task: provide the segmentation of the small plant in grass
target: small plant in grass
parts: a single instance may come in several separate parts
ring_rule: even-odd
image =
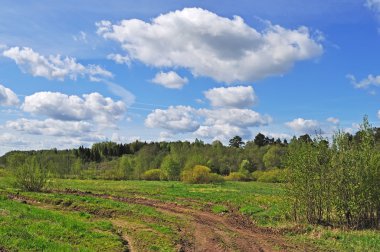
[[[213,210],[211,211],[218,214],[222,213],[226,213],[228,212],[228,208],[226,206],[220,205],[214,205],[211,210]]]
[[[40,191],[46,186],[48,177],[48,173],[46,165],[43,165],[42,162],[35,157],[29,157],[24,163],[20,165],[16,168],[14,173],[15,177],[15,185],[19,188],[26,191]]]

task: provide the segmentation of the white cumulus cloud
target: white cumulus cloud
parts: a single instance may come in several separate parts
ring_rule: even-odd
[[[312,134],[320,131],[320,125],[318,121],[314,120],[309,120],[301,118],[298,118],[284,124],[298,133],[307,134]]]
[[[85,94],[81,97],[74,95],[71,96],[57,92],[39,92],[26,97],[22,107],[23,111],[38,115],[43,115],[57,120],[68,121],[94,121],[103,124],[111,124],[122,118],[126,110],[124,102],[120,101],[113,101],[111,98],[105,97],[98,93]]]
[[[169,133],[175,134],[180,133],[192,133],[197,136],[207,138],[225,140],[237,135],[244,137],[250,137],[250,132],[249,128],[253,127],[264,126],[270,123],[272,119],[268,116],[260,114],[252,110],[246,109],[218,109],[214,110],[206,109],[197,109],[186,106],[172,106],[165,110],[161,109],[157,109],[148,115],[145,121],[145,126],[152,128],[160,128],[165,130]]]
[[[372,86],[380,86],[380,75],[376,76],[372,75],[373,74],[368,75],[368,77],[361,80],[362,81],[357,81],[356,77],[353,75],[350,74],[346,76],[351,82],[354,87],[363,89]]]
[[[270,116],[262,115],[255,111],[247,109],[215,109],[217,110],[202,109],[198,110],[198,114],[204,117],[206,125],[217,125],[215,124],[222,125],[227,124],[236,126],[241,127],[255,127],[268,125],[272,120]]]
[[[174,107],[172,106],[165,110],[163,109],[157,109],[148,115],[145,121],[145,125],[150,128],[162,128],[174,133],[180,133],[193,132],[199,128],[199,124],[197,120],[196,110],[188,106],[180,106]]]
[[[252,87],[250,86],[237,86],[233,87],[228,87],[214,88],[204,92],[205,97],[208,99],[213,107],[241,108],[245,108],[250,107],[256,103],[257,98]]]
[[[3,106],[16,106],[19,104],[19,100],[17,96],[11,89],[7,88],[0,84],[0,105]]]
[[[92,81],[98,81],[102,78],[109,78],[113,76],[112,73],[104,69],[97,65],[89,65],[85,66],[76,62],[76,59],[71,57],[63,57],[60,55],[55,55],[43,56],[27,47],[19,48],[21,47],[13,47],[3,51],[3,56],[7,57],[15,61],[16,63],[23,71],[35,76],[43,77],[49,79],[63,80],[67,78],[75,80],[79,77],[88,77]]]
[[[81,121],[77,122],[73,121],[63,121],[51,119],[41,120],[43,121],[23,118],[13,121],[9,121],[6,123],[6,127],[14,130],[23,132],[34,135],[60,136],[76,137],[80,137],[86,134],[91,134],[92,130],[92,126],[90,123]]]
[[[251,137],[251,133],[249,129],[236,126],[228,124],[217,124],[209,126],[205,125],[200,126],[198,130],[193,133],[197,136],[204,138],[209,138],[209,139],[225,141],[233,137],[234,136],[240,136],[244,138],[248,138]]]
[[[21,140],[19,136],[17,136],[7,133],[3,133],[5,134],[0,134],[0,144],[3,146],[22,146],[27,145],[27,142],[22,139]]]
[[[188,83],[188,79],[185,77],[183,78],[173,71],[169,71],[169,72],[158,72],[152,80],[153,83],[161,85],[167,88],[176,89],[181,89],[184,85]]]
[[[131,60],[130,59],[128,56],[124,56],[120,54],[109,54],[108,56],[107,54],[107,59],[108,59],[112,60],[118,64],[125,64],[129,65]]]
[[[147,65],[157,67],[181,67],[189,69],[194,76],[208,76],[218,81],[228,83],[254,81],[270,76],[284,74],[298,61],[310,59],[320,56],[323,52],[323,47],[319,40],[320,35],[314,38],[308,28],[303,26],[296,29],[289,29],[276,25],[268,24],[265,30],[259,31],[245,23],[241,17],[235,16],[231,19],[219,16],[209,11],[199,8],[185,8],[185,9],[167,13],[154,18],[150,23],[137,19],[124,20],[114,24],[109,21],[101,21],[96,24],[98,28],[97,33],[107,39],[114,40],[120,43],[123,50],[127,53],[129,58],[140,61]]]
[[[251,132],[249,128],[253,127],[266,126],[272,121],[271,117],[266,115],[262,115],[255,111],[247,109],[241,109],[231,108],[229,109],[201,109],[197,111],[200,116],[203,117],[203,122],[199,129],[194,133],[198,136],[207,138],[211,138],[214,140],[220,140],[224,141],[229,139],[234,136],[238,135],[245,138],[251,138]]]

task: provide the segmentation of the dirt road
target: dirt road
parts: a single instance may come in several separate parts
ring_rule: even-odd
[[[278,232],[271,229],[257,227],[247,218],[238,213],[216,214],[209,211],[198,210],[171,202],[163,202],[158,200],[142,198],[122,197],[67,189],[63,191],[55,191],[55,193],[83,195],[113,200],[123,202],[143,205],[152,207],[166,214],[177,216],[182,219],[187,220],[188,225],[178,230],[181,237],[177,245],[178,251],[191,252],[196,252],[241,251],[245,252],[264,251],[305,251],[309,250],[304,247],[290,243]],[[120,236],[124,240],[130,251],[139,251],[133,245],[133,240],[124,233]],[[14,195],[13,199],[21,200],[26,203],[36,205],[36,202],[24,196]],[[122,227],[128,224],[115,218],[113,222],[116,226]],[[40,206],[42,202],[38,202]]]

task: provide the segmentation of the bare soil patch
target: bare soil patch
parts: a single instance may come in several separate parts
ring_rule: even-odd
[[[154,199],[122,197],[105,194],[100,194],[69,189],[67,189],[58,193],[85,195],[129,203],[138,204],[149,206],[166,213],[179,216],[184,219],[189,220],[190,226],[185,230],[179,230],[183,237],[178,245],[179,251],[306,251],[307,249],[298,245],[291,244],[283,238],[280,232],[269,228],[263,228],[255,226],[249,218],[235,212],[219,215],[206,211],[189,208],[175,203],[158,201]]]

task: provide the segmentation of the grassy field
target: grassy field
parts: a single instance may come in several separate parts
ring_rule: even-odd
[[[209,250],[248,251],[259,248],[266,250],[284,250],[295,251],[308,249],[331,251],[380,251],[380,231],[348,231],[304,225],[296,225],[289,220],[286,213],[288,208],[283,185],[252,182],[229,182],[217,185],[190,185],[177,182],[119,181],[87,180],[54,180],[50,182],[48,191],[42,193],[20,192],[13,188],[11,179],[4,172],[0,180],[0,250],[11,251],[174,251],[192,251],[200,246],[208,246]],[[256,240],[256,245],[251,245],[248,241]]]

